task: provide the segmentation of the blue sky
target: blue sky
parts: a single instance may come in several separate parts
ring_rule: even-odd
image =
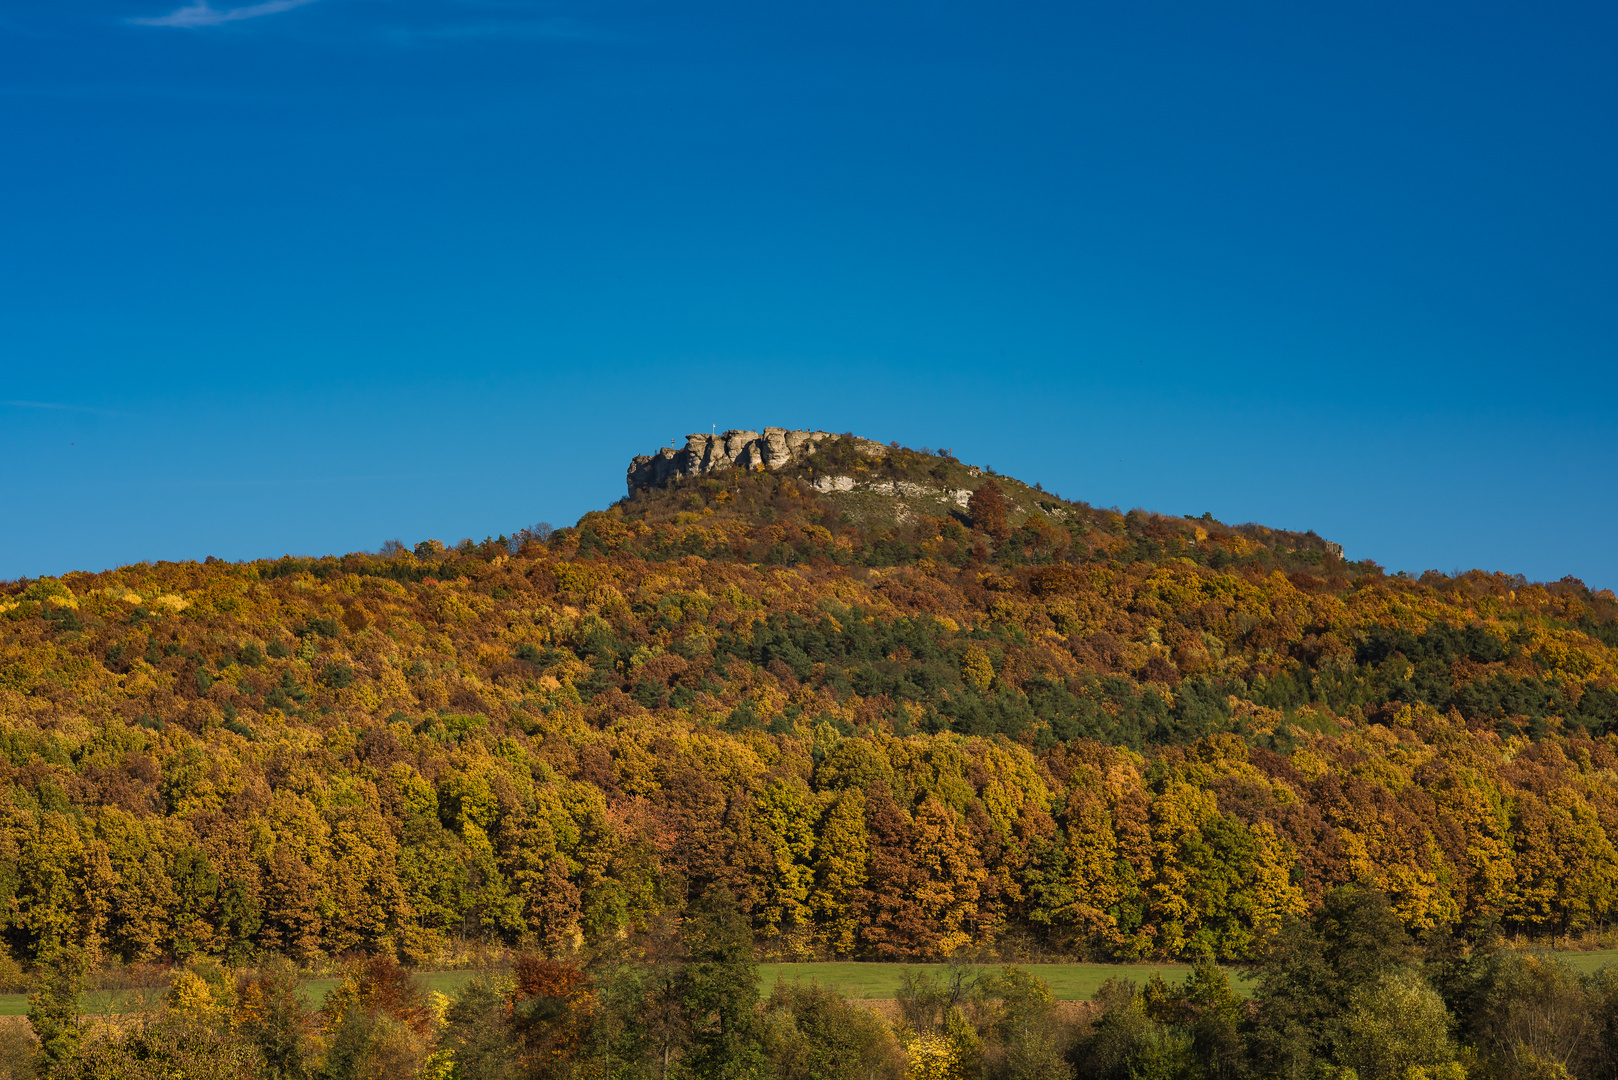
[[[401,539],[480,537],[544,520],[562,525],[621,496],[628,457],[708,427],[814,427],[936,447],[1089,502],[1313,530],[1395,570],[1488,568],[1617,587],[1618,131],[1618,9],[1603,4],[793,3],[531,3],[520,0],[21,1],[0,8],[0,302],[0,579],[160,559],[347,552]]]

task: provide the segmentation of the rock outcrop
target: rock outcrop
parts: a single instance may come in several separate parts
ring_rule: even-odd
[[[634,456],[627,472],[627,486],[630,494],[651,487],[662,487],[674,480],[731,468],[776,470],[815,454],[821,442],[839,437],[824,431],[793,430],[771,427],[762,431],[731,430],[720,434],[695,433],[688,436],[684,448],[666,447],[654,454]],[[887,451],[879,442],[855,437],[857,451],[871,457],[879,457]]]

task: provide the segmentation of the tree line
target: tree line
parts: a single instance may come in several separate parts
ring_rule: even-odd
[[[649,1080],[1296,1080],[1311,1076],[1344,1080],[1611,1080],[1618,1075],[1618,970],[1579,975],[1557,960],[1502,946],[1493,934],[1411,933],[1384,893],[1344,886],[1328,894],[1312,917],[1285,916],[1265,940],[1256,961],[1235,975],[1205,956],[1183,981],[1109,979],[1086,1006],[1057,1002],[1036,968],[952,965],[905,969],[902,989],[891,1003],[853,1002],[809,980],[760,986],[749,920],[725,890],[711,890],[675,918],[658,920],[617,941],[563,960],[522,953],[509,969],[483,971],[453,996],[430,992],[389,954],[352,958],[317,1010],[302,991],[295,966],[276,956],[237,970],[206,960],[172,970],[157,1006],[113,1024],[86,1025],[73,999],[82,957],[58,955],[29,1015],[39,1042],[0,1035],[0,1070],[61,1080],[167,1077],[285,1080],[557,1080],[591,1077]]]

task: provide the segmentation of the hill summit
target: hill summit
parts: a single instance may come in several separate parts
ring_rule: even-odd
[[[698,436],[631,464],[627,496],[565,528],[312,558],[143,564],[0,585],[0,975],[76,942],[103,959],[386,951],[429,964],[457,937],[523,943],[557,954],[608,943],[717,888],[740,904],[764,955],[935,959],[953,954],[1251,958],[1285,917],[1315,910],[1338,884],[1381,889],[1409,928],[1497,925],[1529,937],[1592,933],[1618,913],[1618,599],[1571,579],[1542,584],[1499,573],[1391,575],[1312,533],[1091,505],[935,452],[845,435],[770,429]]]
[[[744,430],[730,430],[720,435],[699,433],[688,435],[686,445],[680,449],[664,448],[655,454],[635,456],[629,466],[627,481],[630,494],[648,487],[663,487],[676,478],[689,478],[729,468],[777,470],[813,455],[821,442],[836,437],[827,432],[766,427],[762,433]],[[886,448],[871,440],[848,436],[860,453],[879,458],[886,454]]]

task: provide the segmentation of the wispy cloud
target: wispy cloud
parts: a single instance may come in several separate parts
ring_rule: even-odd
[[[259,3],[221,10],[212,8],[207,0],[196,0],[191,5],[180,8],[167,15],[148,18],[128,18],[127,22],[134,25],[190,28],[211,26],[279,13],[311,3],[316,0],[265,0]]]

